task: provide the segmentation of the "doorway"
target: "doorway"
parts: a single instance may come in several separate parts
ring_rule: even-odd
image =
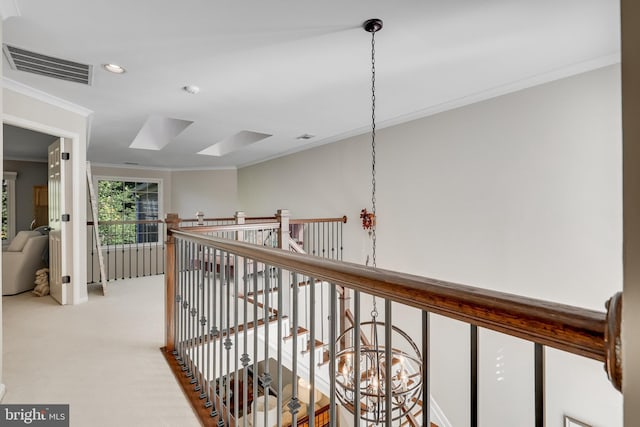
[[[79,144],[79,137],[63,130],[5,115],[3,122],[4,139],[3,150],[3,166],[5,170],[28,167],[16,175],[16,183],[21,189],[16,201],[16,230],[29,230],[41,221],[42,210],[49,210],[52,201],[50,191],[49,155],[48,148],[53,142],[63,140],[70,149],[64,150],[67,157],[67,177],[63,184],[65,191],[57,194],[65,194],[67,205],[64,215],[64,226],[66,230],[63,236],[57,235],[64,249],[51,252],[49,244],[49,266],[60,273],[61,283],[52,295],[57,302],[64,305],[81,303],[87,300],[86,283],[86,269],[80,265],[86,258],[84,245],[80,248],[82,240],[78,222],[87,218],[80,214],[80,205],[85,198],[77,196],[82,191],[86,191],[85,180],[79,183],[80,190],[74,181],[76,175],[70,172],[83,162],[78,159],[71,160],[68,153]],[[30,142],[18,135],[31,137]],[[48,218],[47,227],[52,222]],[[57,266],[51,265],[53,261]]]
[[[49,225],[46,210],[48,205],[47,194],[47,147],[58,138],[55,136],[10,125],[4,123],[3,128],[4,141],[3,158],[3,172],[15,172],[14,206],[3,205],[3,244],[8,244],[17,231],[30,230],[42,225]],[[8,232],[7,228],[9,222],[15,222],[15,228],[12,234]]]

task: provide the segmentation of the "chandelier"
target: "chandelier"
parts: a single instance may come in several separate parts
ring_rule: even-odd
[[[407,334],[395,326],[391,326],[393,347],[391,351],[392,376],[388,380],[385,376],[387,360],[385,355],[386,347],[378,342],[378,335],[384,336],[385,323],[373,320],[359,324],[361,331],[359,355],[359,364],[355,360],[357,353],[355,347],[355,328],[349,328],[339,337],[337,342],[345,338],[354,345],[345,348],[336,354],[336,394],[342,405],[353,413],[359,403],[361,419],[378,424],[385,422],[388,414],[394,422],[410,413],[419,401],[423,377],[421,355],[416,345]],[[387,393],[391,394],[392,408],[386,408]],[[369,336],[362,334],[364,330],[369,330]],[[406,347],[406,352],[400,349]]]
[[[336,353],[336,392],[339,402],[353,414],[359,407],[360,419],[377,424],[385,423],[389,417],[393,422],[410,414],[419,401],[424,372],[420,351],[408,334],[393,325],[378,321],[378,313],[375,296],[373,298],[373,309],[371,313],[371,321],[361,323],[345,330],[337,339],[336,344],[346,343],[344,347]],[[372,118],[371,146],[372,150],[372,210],[370,214],[370,232],[372,240],[372,265],[376,268],[376,176],[375,69],[375,33],[383,27],[381,19],[370,19],[363,24],[363,28],[372,35],[371,44],[371,63],[372,77],[371,82]],[[390,341],[381,343],[379,337],[391,337]],[[391,360],[387,360],[388,352],[391,356]],[[425,411],[427,402],[423,402]],[[388,303],[389,314],[391,308]],[[390,363],[391,369],[387,369]]]

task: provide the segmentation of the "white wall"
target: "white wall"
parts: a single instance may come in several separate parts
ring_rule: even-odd
[[[34,217],[33,190],[33,186],[46,186],[48,182],[48,172],[47,163],[41,162],[22,161],[12,160],[4,160],[4,170],[17,172],[17,177],[15,185],[16,193],[16,232],[23,230],[28,230]]]
[[[77,304],[87,301],[86,272],[86,249],[83,244],[76,244],[86,241],[86,150],[87,118],[88,110],[79,108],[75,111],[60,105],[60,100],[51,98],[40,92],[36,92],[19,85],[13,89],[3,88],[3,122],[57,136],[70,138],[72,142],[72,153],[71,157],[73,196],[71,223],[73,239],[73,262],[71,276],[71,284],[62,288],[67,295],[66,300],[71,304]]]
[[[604,301],[622,287],[620,66],[611,66],[379,131],[377,141],[378,263],[381,267],[602,310]],[[248,212],[271,212],[278,208],[289,208],[294,216],[348,215],[349,221],[345,228],[345,260],[363,262],[369,249],[369,239],[358,223],[360,208],[370,208],[370,140],[364,135],[242,169],[238,173],[239,208]],[[480,425],[533,425],[533,345],[482,331],[480,345]],[[605,382],[601,363],[574,360],[549,349],[547,381],[547,425],[560,425],[563,412],[598,426],[622,425],[622,397]],[[468,425],[468,326],[435,316],[432,331],[432,393],[454,426]],[[419,317],[415,310],[396,309],[394,316],[399,325],[409,330]],[[380,109],[385,99],[378,99]]]
[[[640,46],[640,28],[637,24],[640,13],[640,3],[632,0],[623,0],[621,4],[622,16],[622,69],[624,156],[624,287],[622,344],[623,348],[623,366],[624,418],[626,426],[635,426],[640,425],[640,365],[640,341],[638,333],[640,329],[640,197],[640,168],[640,123],[637,118],[640,107],[640,58],[638,54]]]
[[[195,218],[196,211],[202,211],[207,218],[232,216],[237,209],[237,170],[230,170],[172,171],[172,195],[171,212],[178,213],[181,218]],[[247,213],[253,216],[257,216],[252,213]]]

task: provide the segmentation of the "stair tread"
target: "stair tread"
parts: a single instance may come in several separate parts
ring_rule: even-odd
[[[314,349],[316,348],[323,347],[325,344],[322,342],[316,339]],[[305,349],[301,351],[303,352],[301,353],[308,353],[310,350],[310,342],[308,342]]]
[[[308,279],[307,281],[299,282],[298,285],[299,288],[303,287],[308,286],[310,285],[310,281]],[[321,283],[322,281],[318,279],[315,279],[315,283]],[[293,284],[290,286],[292,287],[295,285]]]
[[[297,335],[300,336],[308,334],[309,332],[308,330],[300,326],[298,326]],[[290,328],[290,334],[286,336],[282,339],[287,340],[294,338],[293,337],[293,328]]]
[[[260,309],[264,309],[265,305],[261,302],[256,300],[253,296],[254,295],[249,295],[245,296],[244,294],[240,294],[239,293],[238,298],[242,299],[246,299],[247,303],[257,305]],[[273,315],[278,315],[278,313],[277,309],[271,306],[267,310]],[[287,316],[283,316],[284,319]]]
[[[256,292],[252,291],[246,293],[247,298],[248,297],[252,297],[256,295],[264,295],[265,293],[266,288],[264,289],[260,289]],[[277,286],[273,286],[268,288],[270,293],[275,293],[279,290]],[[242,294],[237,295],[240,297],[245,296]]]
[[[219,337],[213,337],[209,335],[205,335],[204,338],[200,337],[193,339],[187,339],[180,342],[180,344],[189,347],[199,346],[200,345],[219,340]],[[223,337],[228,336],[232,336],[245,330],[243,323],[237,325],[237,327],[232,327],[228,329],[224,329],[220,331]],[[247,324],[247,330],[250,330],[256,327],[256,322],[250,320]],[[273,316],[268,319],[268,324],[275,324],[278,320],[277,316]],[[258,319],[257,324],[258,328],[265,325],[264,319]],[[282,317],[285,318],[286,316]]]
[[[318,366],[322,366],[328,364],[330,360],[330,354],[328,350],[324,350],[323,352],[322,361],[318,363]]]

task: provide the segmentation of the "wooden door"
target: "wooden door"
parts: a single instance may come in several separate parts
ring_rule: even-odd
[[[70,159],[71,140],[61,138],[48,147],[48,207],[50,232],[49,233],[49,258],[50,292],[53,298],[61,304],[69,304],[71,295],[72,247],[71,204],[72,197],[71,182],[71,165]]]

